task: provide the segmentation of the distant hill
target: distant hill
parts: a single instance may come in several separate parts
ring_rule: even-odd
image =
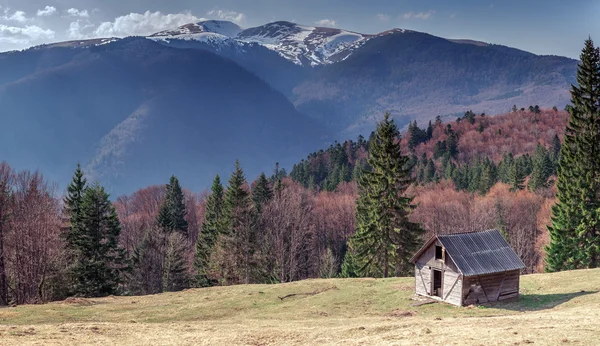
[[[111,43],[81,48],[49,48],[15,53],[15,60],[32,62],[23,68],[22,77],[16,75],[0,88],[0,102],[3,112],[3,124],[0,128],[0,157],[16,167],[40,168],[54,180],[66,183],[79,160],[93,179],[100,179],[113,193],[126,193],[147,185],[168,181],[170,174],[176,174],[188,187],[199,190],[207,186],[215,173],[228,175],[236,159],[240,159],[250,178],[263,171],[270,171],[277,160],[284,165],[304,155],[308,149],[315,149],[327,140],[327,133],[320,125],[300,114],[286,98],[257,77],[231,61],[204,50],[189,50],[170,48],[143,38],[130,38]],[[48,68],[40,67],[40,61],[50,56],[54,59]]]

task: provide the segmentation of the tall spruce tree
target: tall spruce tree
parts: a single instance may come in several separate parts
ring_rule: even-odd
[[[533,170],[528,183],[528,187],[535,192],[536,190],[547,186],[548,179],[552,174],[553,170],[553,166],[548,152],[546,148],[539,144],[538,144],[535,151],[533,159]]]
[[[351,238],[350,245],[359,266],[358,271],[360,275],[367,275],[389,277],[391,272],[398,276],[408,273],[411,267],[409,261],[410,257],[419,245],[423,231],[420,226],[409,221],[408,217],[414,208],[412,204],[412,197],[406,196],[406,190],[412,182],[411,175],[412,168],[409,163],[409,158],[402,155],[399,140],[399,131],[387,112],[383,120],[378,124],[375,136],[369,148],[369,170],[364,171],[359,180],[359,197],[357,203],[357,234]]]
[[[158,214],[157,221],[158,226],[166,233],[177,231],[186,236],[188,235],[188,224],[185,218],[187,212],[186,211],[185,201],[182,189],[177,178],[173,176],[171,176],[169,184],[166,185],[166,190],[164,199]]]
[[[570,114],[569,122],[565,131],[564,142],[561,149],[557,173],[557,201],[552,210],[552,224],[548,227],[550,234],[550,243],[546,249],[546,262],[548,271],[556,271],[580,268],[591,268],[600,266],[600,105],[600,50],[594,46],[592,39],[587,39],[581,54],[577,74],[577,84],[571,87],[571,105],[567,107]]]
[[[204,220],[201,227],[196,245],[196,251],[194,263],[196,274],[196,284],[201,287],[209,286],[215,284],[209,273],[211,264],[211,260],[217,240],[223,229],[223,208],[224,190],[219,175],[216,175],[213,181],[211,195],[207,198]]]
[[[254,219],[252,201],[248,191],[247,182],[239,161],[236,161],[235,170],[232,174],[225,194],[223,215],[224,217],[224,233],[223,242],[221,245],[225,255],[221,260],[221,268],[224,272],[223,277],[226,283],[249,283],[253,282],[256,268],[254,265],[254,254],[256,249],[254,229],[252,224]]]
[[[81,206],[87,183],[86,179],[84,178],[84,174],[79,163],[70,183],[67,188],[67,193],[63,200],[64,206],[64,213],[69,219],[70,226],[66,230],[64,236],[68,248],[72,250],[74,247],[75,240],[73,237],[73,230],[76,229],[78,222],[80,222],[81,214]]]
[[[89,297],[110,295],[116,293],[121,280],[121,272],[126,269],[125,260],[125,252],[118,244],[119,235],[121,230],[121,226],[114,207],[109,200],[109,196],[101,186],[96,183],[90,187],[86,188],[81,201],[79,218],[74,226],[72,235],[78,256],[78,260],[73,269],[75,280],[75,290],[76,294]]]
[[[524,170],[523,165],[521,160],[515,160],[509,168],[508,171],[508,182],[510,186],[510,190],[513,192],[523,190],[525,186],[524,183],[526,176],[527,176]]]
[[[256,211],[260,214],[262,210],[263,205],[270,201],[273,196],[273,192],[271,188],[270,184],[265,174],[261,172],[261,174],[257,180],[254,187],[252,191],[252,198]]]

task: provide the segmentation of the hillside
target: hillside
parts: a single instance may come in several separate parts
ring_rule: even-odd
[[[250,176],[256,176],[262,171],[270,171],[276,161],[285,165],[326,141],[327,133],[319,124],[298,112],[286,98],[258,77],[230,60],[204,50],[174,49],[143,38],[129,38],[102,45],[76,48],[54,47],[25,51],[4,59],[8,61],[23,61],[23,67],[0,87],[0,102],[3,108],[2,125],[0,129],[0,157],[18,168],[41,169],[51,179],[64,183],[69,179],[77,162],[81,162],[93,180],[99,179],[114,194],[126,193],[166,179],[174,173],[197,191],[207,186],[215,173],[226,174],[236,159],[242,160]]]
[[[378,118],[386,111],[390,111],[401,127],[413,119],[421,121],[431,120],[435,117],[463,113],[469,109],[490,114],[502,113],[510,109],[513,104],[521,105],[538,104],[545,107],[556,106],[563,109],[569,98],[568,89],[575,76],[576,61],[559,57],[539,56],[504,47],[458,43],[424,33],[407,31],[396,31],[390,34],[371,39],[354,52],[350,57],[336,64],[327,65],[294,89],[294,102],[300,111],[319,119],[352,136],[370,131]]]
[[[72,299],[43,305],[29,305],[0,309],[0,336],[3,345],[23,345],[44,343],[49,345],[84,344],[162,345],[185,344],[285,345],[298,344],[357,344],[500,345],[518,345],[595,344],[598,336],[597,322],[600,317],[600,269],[521,276],[520,300],[487,307],[471,307],[461,308],[439,303],[412,307],[414,278],[368,279],[320,279],[273,285],[246,285],[187,290],[182,292],[139,297],[112,297],[93,299]],[[291,294],[299,295],[281,298]]]
[[[185,25],[177,29],[156,33],[148,38],[171,46],[206,49],[232,59],[262,78],[290,98],[300,111],[327,124],[340,139],[370,132],[377,118],[385,111],[390,111],[403,127],[410,120],[429,120],[438,115],[450,115],[463,112],[469,109],[490,114],[505,112],[513,105],[536,103],[545,107],[564,107],[569,98],[568,89],[575,77],[576,60],[555,56],[540,56],[514,48],[469,40],[451,40],[411,30],[394,29],[374,34],[362,34],[335,28],[314,27],[281,21],[243,30],[232,23],[217,21],[205,21]]]

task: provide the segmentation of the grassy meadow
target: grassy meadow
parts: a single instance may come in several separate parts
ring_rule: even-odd
[[[414,278],[366,279],[318,279],[275,285],[247,285],[186,290],[181,292],[144,296],[87,299],[75,298],[43,305],[29,305],[0,309],[0,345],[102,345],[106,344],[139,345],[348,345],[386,344],[393,345],[522,345],[526,344],[549,345],[600,345],[600,269],[521,276],[521,297],[516,301],[488,306],[455,307],[444,303],[436,303],[417,306],[414,297]]]

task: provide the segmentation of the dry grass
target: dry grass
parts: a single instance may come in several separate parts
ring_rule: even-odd
[[[459,308],[444,304],[431,304],[413,307],[413,278],[375,279],[343,279],[313,280],[277,285],[252,285],[189,290],[182,292],[140,297],[111,297],[99,299],[70,299],[64,302],[0,309],[0,345],[54,344],[191,345],[205,344],[254,345],[338,344],[343,345],[376,344],[411,345],[481,345],[560,344],[595,345],[600,339],[600,270],[583,270],[552,274],[523,276],[520,301],[485,307]],[[278,298],[292,294],[300,294],[282,299]]]

